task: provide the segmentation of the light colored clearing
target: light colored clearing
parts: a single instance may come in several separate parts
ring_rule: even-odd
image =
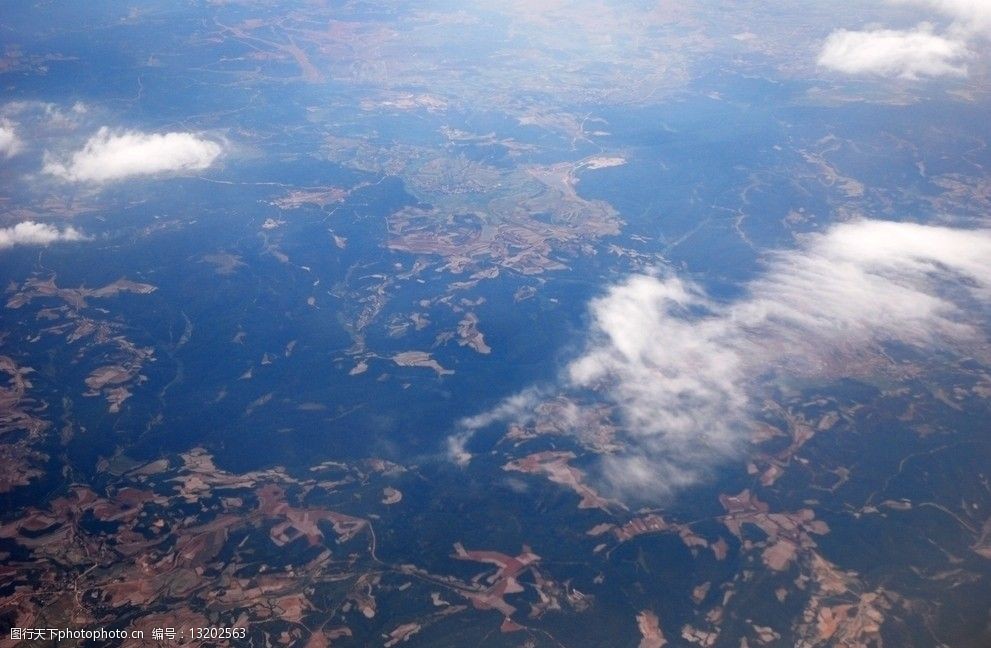
[[[581,165],[582,168],[593,170],[625,165],[626,163],[626,158],[615,156],[617,157],[597,157],[586,159]]]
[[[214,266],[216,273],[222,275],[229,275],[235,273],[239,268],[247,266],[239,256],[230,253],[220,252],[220,253],[205,255],[202,258],[203,261]]]
[[[661,648],[667,644],[667,642],[659,625],[659,619],[656,614],[649,610],[642,610],[636,617],[638,628],[642,636],[642,638],[639,644],[639,648]]]
[[[397,365],[407,367],[421,367],[433,369],[439,376],[453,374],[455,371],[446,369],[433,359],[430,353],[421,351],[408,351],[392,355],[391,360]]]
[[[478,329],[479,319],[473,312],[468,312],[458,325],[458,333],[460,337],[459,344],[463,346],[467,346],[481,354],[487,354],[491,353],[491,347],[485,342],[483,333]]]

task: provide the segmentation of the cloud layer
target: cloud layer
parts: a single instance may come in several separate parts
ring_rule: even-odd
[[[79,241],[87,239],[83,234],[71,226],[61,230],[51,225],[32,221],[25,221],[10,227],[0,229],[0,249],[5,249],[20,245],[39,245],[43,246],[58,242]]]
[[[664,493],[698,480],[720,463],[743,452],[752,429],[754,406],[767,384],[777,376],[839,377],[891,341],[926,349],[956,345],[982,339],[981,327],[973,322],[974,309],[991,303],[991,231],[962,230],[896,222],[863,221],[835,226],[827,232],[809,237],[799,249],[774,253],[761,276],[747,285],[744,297],[729,303],[714,302],[701,288],[675,276],[637,275],[614,287],[591,304],[592,327],[586,351],[568,365],[556,389],[567,394],[593,389],[616,407],[628,449],[603,459],[604,476],[618,491]],[[533,397],[531,391],[467,422],[457,440],[462,453],[471,430],[498,420],[513,422],[528,415],[520,407]]]
[[[44,171],[68,181],[77,182],[100,183],[118,180],[135,176],[194,171],[199,171],[208,168],[221,155],[222,149],[218,143],[188,132],[174,132],[163,134],[150,134],[133,131],[113,132],[104,126],[86,142],[82,149],[71,154],[65,159],[58,159],[50,155],[46,156]]]

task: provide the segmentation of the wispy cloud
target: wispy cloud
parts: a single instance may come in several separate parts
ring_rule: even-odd
[[[951,23],[948,29],[952,32],[969,36],[991,36],[991,4],[985,0],[888,0],[894,4],[913,5],[930,9],[950,19]]]
[[[991,232],[878,221],[863,221],[840,225],[806,239],[798,249],[774,253],[760,277],[748,284],[742,298],[729,303],[713,301],[700,287],[673,275],[637,275],[611,288],[590,306],[592,323],[586,350],[568,365],[555,389],[562,392],[595,391],[614,405],[625,435],[626,450],[602,459],[604,478],[620,491],[661,494],[697,481],[723,462],[745,451],[760,393],[775,376],[803,375],[836,378],[859,360],[875,356],[883,344],[897,342],[921,348],[947,347],[981,339],[981,328],[974,323],[974,307],[991,304]],[[477,424],[510,421],[533,396],[512,401],[471,420],[458,437],[462,451]]]
[[[0,155],[8,159],[22,150],[22,143],[17,134],[15,125],[9,120],[5,118],[0,118]]]
[[[87,141],[83,148],[63,158],[46,153],[45,172],[68,181],[77,182],[102,183],[137,176],[196,171],[205,169],[212,165],[222,152],[221,144],[192,133],[184,132],[173,132],[161,134],[132,131],[115,132],[104,126]]]
[[[466,446],[476,432],[497,422],[512,421],[524,424],[528,422],[533,418],[535,409],[542,400],[542,391],[534,386],[504,400],[493,408],[474,416],[462,419],[459,423],[460,431],[448,437],[447,442],[447,453],[449,458],[456,463],[463,465],[467,464],[471,458]]]
[[[60,230],[56,227],[51,225],[32,221],[25,221],[10,227],[0,229],[0,249],[5,249],[21,245],[46,246],[53,243],[60,242],[80,241],[88,239],[81,232],[70,226]]]

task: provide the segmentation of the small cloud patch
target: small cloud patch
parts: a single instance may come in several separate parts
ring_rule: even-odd
[[[10,227],[0,229],[0,250],[22,245],[45,246],[58,242],[66,242],[87,240],[86,236],[71,226],[61,230],[52,225],[30,221],[25,221]]]
[[[104,126],[87,141],[83,148],[61,159],[51,154],[46,155],[45,172],[67,181],[85,183],[102,183],[116,181],[131,177],[201,171],[211,166],[222,153],[222,147],[218,143],[190,132],[173,132],[161,134],[133,131],[115,132]]]

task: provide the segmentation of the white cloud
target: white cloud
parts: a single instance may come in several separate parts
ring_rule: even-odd
[[[566,387],[601,390],[617,407],[632,453],[610,458],[605,468],[615,486],[640,486],[643,481],[656,483],[655,472],[663,469],[667,485],[673,469],[677,469],[677,484],[698,479],[697,470],[736,452],[740,439],[739,430],[749,401],[743,386],[747,370],[742,353],[726,340],[730,319],[718,313],[718,308],[697,288],[675,277],[638,275],[613,288],[590,305],[593,324],[588,350],[567,367]]]
[[[192,133],[176,132],[161,134],[151,134],[132,131],[114,132],[104,126],[79,150],[62,160],[46,155],[45,172],[69,181],[102,183],[134,176],[205,170],[215,161],[222,151],[220,144]]]
[[[934,10],[950,18],[953,22],[950,28],[952,32],[976,35],[991,36],[991,3],[986,0],[888,0],[896,4],[905,4],[921,6]]]
[[[22,147],[22,143],[16,132],[15,125],[10,121],[4,118],[0,118],[0,154],[7,159],[18,153]]]
[[[471,417],[466,418],[461,421],[461,426],[467,430],[474,431],[489,426],[494,422],[510,418],[524,422],[524,417],[532,416],[532,409],[542,401],[540,389],[529,388],[503,401],[493,409]]]
[[[836,30],[828,36],[819,55],[818,64],[823,67],[848,74],[867,74],[908,79],[917,79],[921,77],[966,76],[967,68],[965,63],[970,54],[964,41],[935,34],[930,25],[922,24],[915,29],[905,31],[882,29],[860,31]]]
[[[82,241],[87,239],[82,233],[70,226],[60,230],[52,225],[30,221],[25,221],[10,227],[0,229],[0,249],[4,249],[19,245],[38,245],[45,246],[57,242]]]
[[[54,103],[31,100],[9,102],[0,106],[0,114],[9,117],[16,117],[20,124],[26,126],[28,131],[36,135],[43,135],[55,132],[68,132],[73,131],[81,125],[81,119],[87,111],[87,106],[81,102],[76,102],[68,111]]]
[[[910,30],[877,29],[861,31],[836,30],[828,36],[820,52],[818,64],[823,67],[849,74],[867,74],[916,80],[921,77],[967,76],[966,62],[987,51],[987,44],[974,48],[974,40],[991,38],[991,3],[987,0],[887,0],[891,4],[914,5],[933,11],[932,19],[947,18],[951,22],[938,34],[930,23],[925,22]]]
[[[460,465],[465,465],[470,461],[471,456],[466,447],[475,432],[497,422],[509,420],[521,423],[528,423],[533,417],[534,410],[542,400],[541,391],[536,388],[529,388],[504,400],[492,409],[471,417],[464,418],[459,423],[461,431],[447,438],[447,454],[449,459]]]
[[[850,374],[857,362],[880,357],[881,344],[896,342],[924,349],[960,345],[982,339],[981,328],[973,322],[973,307],[991,304],[991,230],[966,230],[881,221],[863,221],[841,225],[806,239],[799,249],[774,253],[760,277],[747,284],[744,296],[730,303],[716,303],[697,286],[673,276],[637,274],[591,303],[592,326],[586,351],[569,364],[557,388],[567,393],[594,389],[616,406],[625,435],[626,451],[603,458],[604,477],[617,489],[641,493],[663,493],[701,479],[709,470],[745,450],[761,391],[776,376],[804,375],[831,378]],[[458,441],[463,451],[472,429],[501,419],[512,421],[529,398],[509,402],[473,420],[476,425],[464,427]]]

